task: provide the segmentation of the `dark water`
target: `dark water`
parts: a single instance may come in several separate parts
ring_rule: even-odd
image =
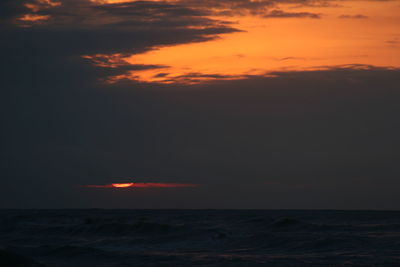
[[[301,211],[239,210],[58,210],[2,210],[0,214],[0,266],[173,266],[373,266],[400,266],[400,212],[378,211]]]

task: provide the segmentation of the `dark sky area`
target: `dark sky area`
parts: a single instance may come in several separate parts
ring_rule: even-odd
[[[184,78],[192,82],[170,82],[158,83],[124,79],[112,84],[104,82],[109,77],[141,70],[163,68],[156,62],[152,65],[126,63],[111,67],[95,65],[82,55],[139,54],[161,46],[207,42],[243,31],[236,25],[218,18],[220,14],[250,13],[257,17],[256,10],[271,10],[277,1],[261,1],[257,4],[248,0],[232,1],[178,1],[174,3],[145,1],[117,4],[101,4],[83,0],[62,0],[51,6],[52,1],[2,0],[0,4],[1,104],[1,155],[0,208],[223,208],[400,209],[400,123],[400,72],[399,68],[374,65],[356,65],[334,66],[311,70],[272,71],[267,75],[250,75],[236,79],[227,79],[221,74],[187,73]],[[82,185],[98,185],[125,182],[197,184],[197,187],[157,188],[87,188]],[[33,12],[38,16],[47,16],[45,21],[21,19],[23,15]],[[334,1],[304,1],[303,6],[328,4]],[[292,19],[298,15],[302,20],[306,11],[301,10],[285,16]],[[199,77],[212,79],[205,82],[196,82]]]

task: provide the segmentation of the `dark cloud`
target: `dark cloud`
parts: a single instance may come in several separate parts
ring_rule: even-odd
[[[149,15],[147,14],[152,14],[155,19],[165,16],[182,17],[204,16],[205,14],[199,10],[186,7],[180,5],[170,4],[166,2],[155,2],[140,1],[136,2],[129,2],[95,6],[95,9],[100,10],[109,14],[118,16],[141,17],[145,17]]]
[[[387,41],[388,44],[392,45],[396,45],[400,44],[400,38],[399,38],[396,37],[392,39]]]
[[[169,83],[193,83],[191,84],[202,82],[208,82],[218,80],[232,80],[236,79],[243,78],[243,77],[232,75],[211,74],[195,73],[188,73],[183,75],[179,75],[174,77],[168,78],[164,78],[168,76],[167,72],[160,75],[156,75],[156,77],[164,77],[163,81]]]
[[[1,20],[0,21],[0,25],[5,22],[10,20],[30,11],[31,10],[24,5],[29,1],[20,0],[22,1],[4,0],[0,2],[0,16]]]
[[[45,63],[50,65],[45,67],[50,69],[49,73],[54,73],[57,69],[74,68],[71,64],[77,64],[81,60],[82,67],[87,61],[79,58],[83,56],[93,56],[97,66],[101,59],[105,63],[111,55],[117,53],[122,57],[127,54],[141,53],[157,46],[206,41],[217,38],[222,34],[239,31],[224,21],[210,19],[191,9],[165,3],[141,2],[107,5],[96,5],[88,1],[80,0],[69,0],[55,6],[41,6],[39,14],[50,18],[38,24],[34,22],[25,22],[20,26],[17,18],[28,12],[27,3],[34,3],[38,1],[21,1],[17,3],[13,1],[7,1],[0,3],[0,11],[5,6],[10,14],[6,16],[7,20],[0,20],[0,28],[2,39],[0,46],[2,59],[9,64],[4,66],[4,71],[8,71],[15,75],[23,68],[47,71],[43,69]],[[102,75],[108,73],[115,75],[124,73],[130,70],[162,67],[160,66],[144,66],[121,64],[122,59],[117,67],[99,70],[98,78],[107,78]]]
[[[339,16],[339,18],[344,19],[364,19],[368,18],[367,16],[359,14],[355,14],[357,15],[343,15]]]
[[[182,0],[177,2],[181,3],[180,4],[189,6],[204,10],[214,14],[230,16],[235,15],[259,15],[263,16],[270,10],[279,7],[283,5],[289,5],[293,8],[300,7],[300,8],[307,7],[324,7],[333,6],[337,5],[337,1],[325,0],[261,0],[257,1],[245,0],[206,0],[202,1],[196,0]]]
[[[159,68],[164,66],[126,65],[120,57],[108,58],[110,54],[138,53],[162,45],[186,43],[208,40],[236,30],[233,25],[206,18],[199,10],[166,3],[162,8],[146,3],[124,10],[118,5],[100,6],[83,1],[71,0],[60,6],[45,7],[37,13],[51,16],[49,21],[29,27],[19,27],[14,24],[19,16],[25,13],[24,1],[1,1],[0,8],[3,20],[0,43],[1,67],[1,156],[0,207],[30,208],[35,207],[59,208],[64,207],[134,207],[291,208],[398,208],[400,129],[397,122],[400,114],[399,70],[361,66],[343,66],[322,71],[272,73],[275,77],[248,77],[238,80],[218,81],[222,76],[209,75],[217,81],[195,85],[171,85],[142,84],[134,82],[105,85],[97,80],[133,69]],[[117,194],[111,190],[84,190],[78,185],[115,183],[126,177],[139,178],[142,183],[156,181],[161,183],[202,184],[199,188],[185,188],[149,195],[142,193]],[[116,66],[107,68],[92,65],[83,55],[94,55],[98,65],[113,62]],[[217,1],[221,4],[250,7],[250,1]],[[194,73],[181,78],[201,79],[203,75]],[[270,188],[265,182],[285,185]],[[297,190],[298,185],[307,185],[307,189]],[[140,8],[142,14],[128,14]],[[150,20],[154,11],[158,14],[154,21]]]
[[[321,18],[321,15],[316,13],[304,12],[288,12],[280,10],[272,10],[267,14],[262,17],[269,18],[310,18],[317,19]]]
[[[276,78],[254,77],[241,80],[192,85],[118,84],[107,86],[93,84],[91,68],[72,69],[60,76],[46,75],[38,76],[19,71],[23,77],[4,87],[9,90],[2,99],[3,133],[3,173],[1,202],[4,207],[53,206],[139,207],[138,203],[146,202],[147,207],[177,207],[182,203],[194,207],[324,207],[335,204],[339,197],[351,201],[363,199],[365,207],[391,207],[399,200],[393,189],[398,187],[397,178],[400,173],[397,162],[400,130],[396,122],[400,113],[398,88],[400,81],[398,70],[360,66],[346,66],[323,71],[274,73]],[[188,193],[184,190],[161,194],[154,198],[141,194],[124,196],[129,203],[110,193],[81,191],[77,186],[84,184],[106,184],[120,181],[126,177],[141,177],[142,183],[150,181],[203,184],[204,186]],[[287,185],[272,192],[265,182],[277,182]],[[309,185],[307,190],[288,190],[302,184]],[[380,198],[391,196],[389,202]],[[239,195],[242,201],[235,201]]]

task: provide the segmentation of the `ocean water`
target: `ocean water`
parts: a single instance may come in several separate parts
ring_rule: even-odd
[[[227,266],[400,266],[400,212],[392,211],[375,211],[257,210],[0,210],[0,267],[15,266],[91,266]]]

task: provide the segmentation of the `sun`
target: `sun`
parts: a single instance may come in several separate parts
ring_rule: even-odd
[[[135,184],[133,183],[114,183],[113,182],[112,187],[120,188],[124,188],[131,187]]]

